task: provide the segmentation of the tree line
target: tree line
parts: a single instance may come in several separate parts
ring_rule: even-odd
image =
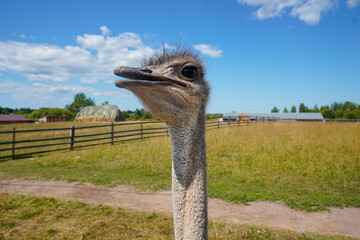
[[[64,109],[60,108],[46,108],[44,107],[39,109],[23,108],[18,109],[18,108],[13,109],[6,107],[0,107],[0,114],[13,114],[22,115],[26,117],[31,120],[35,120],[48,115],[55,116],[66,116],[68,121],[71,121],[75,119],[76,114],[80,111],[85,107],[90,106],[96,106],[94,98],[87,97],[85,93],[80,92],[75,95],[73,101],[69,104],[64,107]],[[136,109],[135,111],[129,110],[121,112],[125,119],[126,120],[158,120],[148,112],[143,109]],[[105,101],[100,105],[105,105],[109,104],[109,101]]]
[[[299,113],[313,112],[317,112],[322,114],[324,118],[329,119],[335,119],[333,118],[342,119],[359,119],[360,117],[360,105],[353,102],[347,101],[343,102],[333,102],[330,106],[328,105],[324,105],[319,108],[316,103],[312,109],[308,107],[303,103],[300,104],[298,110]],[[298,109],[294,105],[290,108],[290,112],[286,107],[283,109],[283,113],[296,113]],[[272,113],[279,113],[280,111],[275,105],[271,110]]]
[[[35,109],[27,108],[13,109],[6,107],[0,107],[0,114],[17,114],[22,115],[32,120],[38,119],[47,115],[56,116],[61,115],[66,116],[69,121],[73,120],[78,112],[86,106],[95,106],[95,101],[93,98],[87,97],[85,93],[80,92],[75,95],[73,101],[62,109],[63,108],[45,108]],[[349,101],[344,102],[334,102],[330,105],[324,105],[319,108],[316,104],[313,108],[310,108],[301,103],[298,108],[293,105],[289,110],[285,107],[282,112],[286,113],[318,112],[322,114],[324,118],[329,119],[337,118],[342,119],[360,119],[360,105]],[[127,110],[121,112],[125,120],[159,120],[144,109],[137,109],[135,110]],[[222,114],[217,113],[215,114],[206,114],[206,118],[209,119],[222,117]],[[277,113],[281,111],[276,106],[271,109],[271,113]],[[104,101],[101,105],[107,105],[110,101]]]

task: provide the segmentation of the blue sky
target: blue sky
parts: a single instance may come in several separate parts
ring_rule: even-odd
[[[208,113],[241,112],[269,112],[274,105],[281,109],[302,103],[310,107],[348,100],[360,103],[360,0],[236,0],[164,1],[160,0],[102,1],[52,1],[0,0],[0,106],[16,108],[63,107],[71,102],[76,93],[83,92],[100,104],[106,100],[124,110],[143,107],[132,93],[115,87],[113,83],[119,77],[113,76],[113,68],[120,65],[138,66],[141,57],[160,49],[163,43],[170,46],[179,41],[184,45],[192,47],[205,60],[207,67],[207,78],[212,87],[211,99],[208,106]]]

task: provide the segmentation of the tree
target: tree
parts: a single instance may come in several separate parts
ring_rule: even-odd
[[[291,111],[291,113],[296,113],[297,110],[295,106],[292,106]]]
[[[317,104],[315,104],[313,110],[315,112],[319,112],[319,108],[318,108]]]
[[[325,105],[321,106],[320,110],[321,112],[327,109],[329,109],[329,106]]]
[[[75,94],[73,102],[70,104],[65,106],[65,108],[75,114],[77,113],[83,108],[87,106],[95,106],[95,102],[94,99],[90,98],[87,97],[84,93],[80,92],[80,93]]]
[[[342,118],[344,115],[344,111],[340,109],[338,109],[337,111],[336,109],[335,116],[337,118]]]
[[[356,104],[352,102],[346,101],[343,103],[343,107],[342,110],[345,111],[348,109],[351,111],[354,111],[356,108]]]
[[[279,111],[279,110],[275,105],[271,111],[271,113],[278,113]]]
[[[27,115],[29,119],[34,120],[43,117],[47,115],[52,116],[66,116],[67,118],[67,120],[72,120],[74,116],[74,114],[68,110],[57,108],[39,108],[41,109],[32,111],[32,113]]]
[[[300,113],[303,112],[308,112],[309,111],[308,107],[305,106],[304,103],[301,103],[299,107],[299,111]]]
[[[326,119],[335,118],[335,112],[334,110],[327,108],[323,108],[325,109],[321,110],[321,112],[324,118]]]
[[[283,113],[289,113],[289,112],[286,107],[283,109]]]
[[[355,111],[351,111],[350,108],[347,108],[345,112],[344,117],[347,119],[356,119],[356,113]]]
[[[103,102],[102,105],[108,105],[109,104],[109,100],[108,102],[107,100]]]

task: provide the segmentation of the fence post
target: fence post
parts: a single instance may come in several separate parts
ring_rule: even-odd
[[[240,126],[240,115],[238,121],[238,126]]]
[[[70,130],[70,134],[69,145],[69,149],[72,150],[73,150],[74,142],[75,131],[75,127],[73,124]]]
[[[113,145],[114,141],[114,123],[111,123],[111,145]]]
[[[140,124],[140,139],[143,140],[143,134],[142,121]]]
[[[228,124],[230,127],[230,115],[228,118]]]
[[[219,128],[219,123],[220,121],[218,117],[217,122],[217,128]]]
[[[15,159],[15,136],[16,130],[17,129],[13,128],[12,137],[12,159]]]

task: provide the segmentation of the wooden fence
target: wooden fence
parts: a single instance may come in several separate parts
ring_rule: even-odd
[[[168,135],[167,129],[164,123],[160,122],[137,122],[133,123],[114,123],[102,125],[96,125],[77,127],[73,126],[69,128],[56,128],[42,129],[20,130],[13,129],[8,131],[0,131],[0,159],[13,159],[49,152],[67,150],[71,150],[79,148],[105,144],[111,144],[144,139]],[[207,121],[206,126],[207,130],[215,129],[227,126],[234,126],[247,125],[251,122],[234,121],[236,122],[221,122],[213,119]],[[86,132],[91,128],[91,133]]]

